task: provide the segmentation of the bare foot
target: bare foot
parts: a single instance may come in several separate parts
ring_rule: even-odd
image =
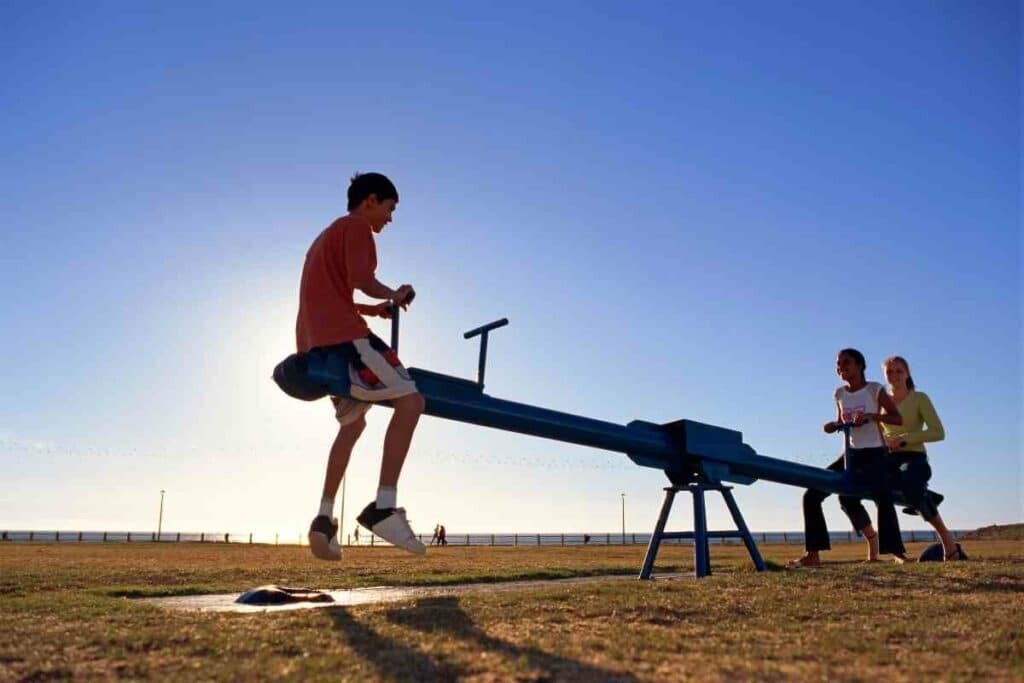
[[[903,565],[910,561],[905,554],[894,554],[893,559],[894,563],[898,565]]]
[[[821,567],[822,564],[818,555],[809,553],[801,557],[788,562],[787,567],[794,568],[804,568]]]
[[[864,536],[868,544],[868,557],[866,562],[879,562],[879,550],[878,533],[869,536],[865,532]]]

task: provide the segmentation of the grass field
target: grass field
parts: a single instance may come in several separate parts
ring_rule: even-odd
[[[932,679],[1024,680],[1024,544],[1019,540],[977,540],[967,543],[972,562],[863,566],[861,545],[838,545],[824,569],[783,571],[776,568],[799,553],[797,546],[761,546],[774,571],[754,573],[741,547],[713,547],[714,576],[701,580],[601,582],[429,598],[400,603],[252,615],[167,611],[131,597],[241,591],[267,582],[335,589],[371,585],[427,585],[628,573],[637,572],[644,549],[637,546],[534,548],[448,547],[417,558],[393,549],[351,548],[342,564],[315,562],[302,547],[178,544],[1,544],[0,558],[0,681],[97,677],[174,680],[320,679],[327,680],[609,680],[632,681],[771,679],[917,680]],[[663,548],[656,571],[692,571],[692,550],[681,547]]]

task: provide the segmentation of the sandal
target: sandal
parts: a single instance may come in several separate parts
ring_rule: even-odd
[[[963,561],[967,560],[967,557],[959,543],[957,543],[955,549],[953,553],[949,555],[944,555],[944,561],[948,562],[953,561]]]
[[[797,569],[798,568],[820,568],[822,564],[820,559],[812,560],[806,556],[792,560],[786,564],[787,568]]]

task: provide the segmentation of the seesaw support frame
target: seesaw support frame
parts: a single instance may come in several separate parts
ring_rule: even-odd
[[[673,539],[694,539],[694,577],[701,578],[712,574],[709,547],[709,538],[738,538],[743,540],[756,570],[760,572],[765,570],[764,562],[731,492],[732,487],[719,484],[699,483],[692,483],[684,486],[675,485],[665,488],[665,497],[638,578],[642,580],[650,579],[654,564],[662,541]],[[666,532],[665,529],[676,494],[681,491],[687,491],[693,495],[694,521],[694,532]],[[718,491],[722,495],[736,526],[736,531],[708,531],[707,525],[705,499],[704,495],[705,491]]]

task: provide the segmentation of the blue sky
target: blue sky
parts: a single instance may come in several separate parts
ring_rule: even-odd
[[[270,368],[292,349],[299,274],[308,243],[343,209],[348,176],[358,169],[389,173],[402,193],[395,221],[378,240],[382,281],[414,283],[419,297],[403,324],[402,356],[407,364],[465,376],[475,373],[476,349],[460,332],[501,316],[512,322],[491,338],[487,391],[493,395],[622,423],[692,418],[737,429],[762,454],[825,466],[840,448],[819,426],[831,416],[835,350],[852,344],[865,352],[876,380],[882,357],[902,353],[946,423],[948,439],[931,449],[935,488],[946,493],[945,520],[956,529],[1022,520],[1021,90],[1020,11],[1018,3],[524,3],[498,8],[467,3],[285,6],[268,3],[0,3],[0,159],[0,352],[8,361],[0,372],[0,528],[153,529],[160,489],[167,489],[165,529],[300,533],[315,509],[334,423],[328,405],[291,401],[269,382]],[[650,531],[660,502],[663,474],[633,466],[622,456],[426,418],[417,434],[398,495],[424,532],[441,520],[452,531],[602,531],[618,529],[621,493],[626,493],[628,531]],[[800,490],[762,482],[736,491],[752,529],[800,529]],[[349,517],[372,497],[387,409],[376,409],[356,451],[347,486]],[[847,528],[835,502],[825,504],[834,529]],[[712,523],[725,523],[725,509],[711,507]]]

